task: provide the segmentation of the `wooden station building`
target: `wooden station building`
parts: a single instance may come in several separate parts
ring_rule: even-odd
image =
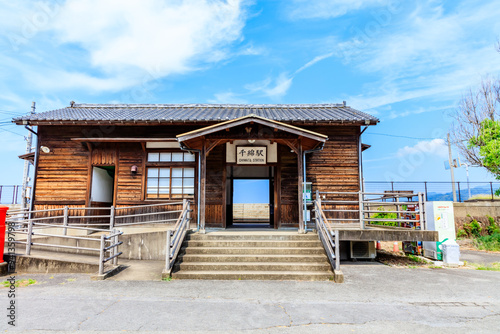
[[[286,227],[304,229],[303,181],[311,182],[313,191],[337,191],[356,192],[360,190],[362,177],[362,150],[361,135],[365,127],[379,123],[377,118],[342,104],[258,105],[158,104],[73,104],[69,107],[21,117],[14,120],[19,125],[36,126],[38,137],[35,161],[35,175],[32,208],[39,211],[68,205],[72,209],[95,206],[110,206],[121,207],[179,200],[185,198],[193,200],[193,218],[198,219],[202,231],[205,227],[226,228],[233,224],[233,193],[236,179],[267,180],[269,192],[269,213],[268,226],[276,229]]]

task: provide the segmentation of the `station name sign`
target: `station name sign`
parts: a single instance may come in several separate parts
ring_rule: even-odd
[[[236,164],[267,164],[267,146],[236,146]]]

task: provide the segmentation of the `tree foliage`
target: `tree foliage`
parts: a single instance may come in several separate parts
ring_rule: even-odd
[[[500,81],[496,80],[487,79],[483,80],[480,88],[476,91],[470,90],[462,99],[459,106],[451,116],[454,118],[450,134],[454,143],[463,157],[472,165],[485,166],[483,156],[480,151],[483,146],[483,142],[476,142],[481,145],[472,144],[475,139],[481,138],[486,139],[486,130],[485,126],[490,127],[490,123],[487,124],[483,121],[488,120],[494,122],[500,119]],[[486,152],[488,148],[482,150]]]
[[[469,148],[478,150],[480,160],[482,165],[490,171],[498,179],[500,179],[500,121],[496,121],[491,119],[484,119],[481,123],[478,136],[472,137],[469,141]]]

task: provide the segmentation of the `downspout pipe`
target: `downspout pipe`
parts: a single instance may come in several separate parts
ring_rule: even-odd
[[[38,165],[40,146],[40,140],[38,134],[26,126],[26,128],[35,133],[36,137],[36,145],[34,159],[34,163],[33,182],[31,192],[30,209],[28,210],[33,211],[34,211],[35,195],[37,179],[38,169]],[[32,213],[30,213],[29,216],[30,220],[32,217]]]
[[[358,152],[359,168],[359,176],[360,188],[359,188],[361,192],[364,192],[363,172],[362,152],[362,149],[361,136],[368,128],[368,126],[365,126],[363,130],[360,133],[358,137],[358,148],[359,154]]]
[[[201,163],[200,156],[201,150],[197,149],[190,149],[186,147],[183,143],[179,143],[181,150],[187,151],[191,153],[196,152],[194,153],[198,153],[198,176],[197,197],[197,232],[199,232],[200,228],[200,206],[201,200],[200,196],[201,188]]]
[[[307,176],[306,167],[306,154],[318,151],[323,150],[325,143],[321,143],[319,146],[313,149],[309,150],[303,151],[302,157],[303,165],[303,179],[304,185],[306,182],[306,174]],[[303,200],[304,212],[305,217],[304,221],[304,225],[305,233],[307,233],[307,202],[304,198]],[[305,191],[305,187],[303,185],[303,192]],[[303,196],[303,194],[299,194],[299,196]]]

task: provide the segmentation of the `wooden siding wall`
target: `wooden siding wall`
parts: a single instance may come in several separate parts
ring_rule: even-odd
[[[38,169],[36,173],[36,195],[35,202],[37,210],[43,210],[64,205],[80,205],[84,207],[87,195],[88,165],[88,150],[80,144],[71,141],[70,136],[66,136],[58,131],[47,133],[40,126],[41,145],[50,148],[50,153],[40,153],[38,160]]]
[[[346,127],[327,128],[329,127],[320,127],[310,128],[312,130],[329,136],[329,140],[326,142],[323,150],[307,155],[306,161],[307,165],[307,181],[313,183],[313,191],[322,191],[355,192],[359,191],[358,137],[359,131],[359,127]]]
[[[329,140],[326,142],[323,150],[307,155],[306,159],[307,169],[307,182],[312,182],[314,194],[318,190],[321,192],[357,192],[360,190],[359,179],[358,145],[359,127],[346,127],[322,127],[310,128],[317,132],[329,135]],[[338,218],[357,219],[360,215],[356,212],[326,212],[327,218]],[[337,205],[323,205],[324,209],[353,210],[358,210],[359,205]],[[357,201],[358,197],[355,195],[351,196],[341,195],[327,195],[327,199],[334,199],[350,201]],[[347,219],[346,221],[335,221],[338,223],[353,223]]]
[[[281,195],[280,202],[281,200],[280,212],[281,226],[298,226],[298,177],[297,154],[293,152],[291,152],[289,147],[281,145],[279,145],[279,154],[281,173]]]
[[[207,227],[215,226],[216,227],[220,227],[224,226],[225,218],[225,212],[226,196],[225,187],[226,181],[225,150],[225,145],[219,145],[211,151],[207,158],[206,194],[205,223]]]
[[[87,204],[91,173],[88,168],[93,165],[115,165],[116,178],[115,191],[115,207],[152,203],[144,200],[144,164],[145,154],[140,143],[99,144],[94,146],[91,157],[86,146],[69,139],[93,136],[124,137],[152,137],[173,138],[178,134],[202,127],[205,123],[193,126],[157,126],[117,127],[105,131],[97,127],[67,126],[39,126],[40,145],[50,147],[51,153],[40,153],[36,176],[35,209],[40,210],[69,205],[73,208],[83,207]],[[302,126],[307,129],[328,135],[329,139],[325,145],[324,150],[307,155],[307,181],[313,182],[313,191],[359,191],[358,137],[360,128],[356,126],[323,126],[319,127]],[[225,148],[222,144],[211,151],[207,159],[207,193],[206,222],[207,226],[223,226],[225,219],[225,194],[224,190],[225,170]],[[297,164],[297,157],[287,146],[279,145],[281,175],[276,177],[282,181],[279,190],[281,206],[277,212],[282,226],[296,226],[298,221]],[[196,197],[192,206],[193,224],[196,220]],[[136,175],[129,173],[132,165],[138,165],[138,171]],[[344,206],[350,210],[358,206]]]
[[[115,202],[118,204],[144,204],[142,201],[144,197],[143,185],[145,172],[143,162],[145,155],[140,143],[122,143],[118,145],[118,164],[116,172],[117,173]],[[138,167],[137,172],[135,175],[131,173],[131,167],[135,165]]]

